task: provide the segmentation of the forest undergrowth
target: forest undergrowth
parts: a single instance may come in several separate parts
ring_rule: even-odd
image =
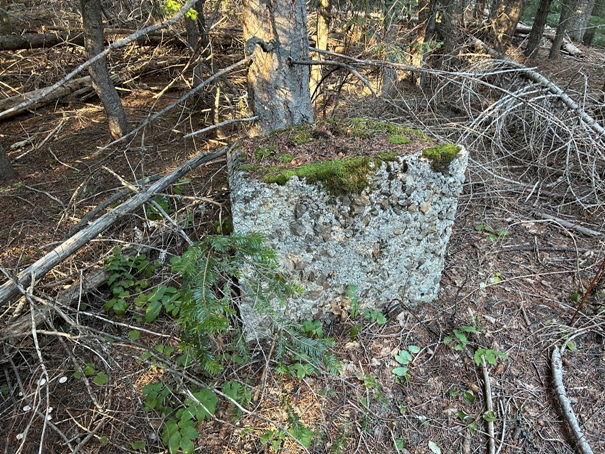
[[[602,51],[584,48],[584,58],[565,57],[555,64],[544,63],[540,55],[526,65],[558,86],[578,105],[572,109],[552,87],[518,67],[518,49],[511,47],[508,61],[482,54],[430,74],[420,89],[405,70],[391,100],[367,96],[362,81],[336,71],[316,100],[316,116],[363,117],[419,127],[436,138],[464,144],[472,155],[448,251],[439,297],[431,304],[413,307],[400,300],[381,311],[367,310],[352,287],[338,304],[342,316],[331,325],[309,320],[293,327],[277,326],[274,340],[246,344],[235,302],[240,294],[234,257],[254,257],[275,285],[274,291],[297,292],[278,274],[271,254],[258,238],[226,237],[231,228],[225,158],[220,157],[193,170],[94,239],[41,280],[19,289],[22,298],[3,306],[0,315],[0,419],[4,453],[57,452],[156,452],[255,453],[259,452],[374,453],[576,452],[577,443],[560,407],[552,357],[553,350],[561,352],[564,386],[586,440],[594,452],[605,452],[602,421],[605,416],[604,346],[605,294],[601,272],[605,256],[604,167],[602,80]],[[103,112],[97,99],[85,93],[3,122],[1,140],[21,177],[0,189],[1,270],[8,279],[44,255],[86,224],[86,214],[117,194],[110,207],[125,199],[143,178],[158,179],[198,153],[214,150],[246,134],[246,124],[225,127],[213,138],[203,135],[184,136],[208,125],[208,114],[198,112],[208,93],[165,114],[130,141],[97,152],[109,142]],[[164,63],[122,84],[123,101],[130,121],[141,122],[188,91],[187,64],[171,44],[115,54],[114,66],[135,67],[151,53]],[[77,55],[51,49],[31,50],[28,59],[13,56],[0,64],[4,82],[20,89],[44,87],[77,62]],[[216,53],[229,65],[242,44],[221,34]],[[244,91],[243,71],[239,69],[228,88],[229,112],[244,101],[233,93]],[[366,80],[378,83],[381,70],[368,64],[358,69]],[[63,63],[35,78],[33,70],[60,59]],[[597,124],[580,117],[585,111]]]

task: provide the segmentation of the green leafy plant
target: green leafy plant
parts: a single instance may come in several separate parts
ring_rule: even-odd
[[[103,308],[107,311],[112,311],[117,315],[123,315],[129,308],[134,295],[140,295],[149,285],[149,279],[158,265],[149,261],[145,255],[141,254],[131,257],[125,256],[120,248],[114,248],[111,256],[105,261],[105,267],[109,274],[108,283],[112,296],[106,303]]]
[[[495,350],[490,349],[478,348],[474,354],[474,360],[477,365],[482,365],[482,357],[484,357],[486,361],[490,364],[495,365],[498,358],[505,359],[509,358],[505,353]]]
[[[350,318],[356,318],[360,313],[364,320],[377,323],[377,324],[382,325],[387,322],[386,318],[379,309],[361,307],[359,303],[360,299],[357,292],[358,288],[356,285],[347,285],[346,295],[350,300]]]
[[[467,334],[477,332],[477,326],[467,326],[463,325],[456,329],[453,330],[453,336],[446,336],[443,340],[444,345],[447,345],[451,342],[455,340],[456,342],[454,349],[458,351],[462,351],[466,348],[468,341]]]
[[[509,238],[509,231],[504,229],[495,229],[490,226],[486,224],[479,224],[475,226],[475,231],[481,231],[487,233],[487,240],[493,242],[494,242],[500,239],[504,239]]]
[[[394,359],[401,365],[393,369],[392,371],[398,378],[403,379],[407,382],[410,378],[408,365],[413,361],[413,355],[420,353],[420,347],[414,345],[410,345],[405,349],[400,350],[400,352],[394,356]]]

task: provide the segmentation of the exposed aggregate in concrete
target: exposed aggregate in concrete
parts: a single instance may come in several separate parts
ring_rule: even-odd
[[[277,313],[283,313],[285,320],[298,321],[309,319],[327,320],[334,317],[334,302],[342,300],[350,285],[357,286],[361,306],[381,309],[397,299],[409,304],[429,303],[437,296],[444,260],[468,159],[466,151],[462,148],[445,174],[431,170],[429,163],[418,154],[397,157],[396,161],[382,162],[371,177],[369,186],[359,194],[334,196],[325,191],[320,184],[311,185],[294,177],[282,186],[264,183],[232,168],[230,178],[233,226],[235,232],[244,233],[254,231],[263,233],[277,253],[284,272],[288,277],[304,286],[306,294],[289,302]],[[249,325],[258,323],[248,302],[244,302],[242,310]]]

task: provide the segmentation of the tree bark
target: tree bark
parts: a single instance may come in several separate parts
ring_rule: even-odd
[[[103,104],[108,120],[110,134],[114,140],[128,133],[128,125],[125,113],[118,94],[111,79],[107,66],[107,62],[106,58],[101,58],[89,67],[89,71],[95,91]],[[104,50],[103,39],[103,30],[100,0],[80,0],[85,38],[85,42],[88,58],[91,58],[100,53]]]
[[[7,36],[12,32],[12,28],[9,16],[6,10],[8,4],[8,0],[0,0],[0,36],[6,35]]]
[[[562,4],[560,17],[556,32],[549,55],[549,59],[554,60],[558,59],[560,56],[561,45],[562,45],[566,30],[568,29],[570,19],[574,12],[577,0],[564,0],[563,4]]]
[[[523,0],[500,0],[494,9],[491,15],[491,23],[494,46],[499,53],[504,53],[504,48],[510,41],[513,35],[521,14],[525,1]]]
[[[18,173],[14,170],[2,145],[0,143],[0,184],[5,184],[10,181],[18,177]]]
[[[328,50],[328,38],[331,19],[331,0],[320,0],[319,6],[317,12],[317,19],[316,32],[317,38],[315,48],[322,50]],[[316,65],[311,68],[311,85],[310,90],[313,96],[315,95],[323,76],[323,69],[322,65]],[[317,54],[317,59],[322,59],[321,54]]]
[[[305,0],[243,0],[243,23],[246,51],[253,53],[253,61],[248,71],[249,103],[259,121],[251,134],[266,134],[272,130],[296,125],[313,123],[313,111],[310,95],[308,66],[293,64],[294,61],[308,61],[309,47],[306,7]]]
[[[577,42],[582,42],[586,31],[586,27],[595,5],[595,0],[578,0],[574,13],[570,21],[569,30],[569,35],[571,39]]]
[[[215,71],[212,48],[204,11],[204,6],[207,0],[199,0],[196,4],[194,8],[197,13],[196,20],[186,18],[187,30],[187,35],[189,44],[194,51],[193,76],[193,85],[196,86],[203,82],[206,78],[211,76]],[[219,113],[221,91],[218,82],[213,84],[203,91],[198,97],[202,104],[202,109],[208,109],[210,114],[209,123],[216,124],[220,122]],[[211,132],[215,138],[221,132],[218,129]]]
[[[553,0],[540,0],[540,2],[532,28],[528,38],[528,43],[524,54],[528,57],[534,56],[537,52],[539,48],[547,21],[548,15],[552,1]]]

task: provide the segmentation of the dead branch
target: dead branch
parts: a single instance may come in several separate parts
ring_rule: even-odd
[[[211,130],[235,123],[248,122],[256,121],[258,118],[258,116],[253,116],[251,117],[234,119],[230,120],[226,120],[217,124],[214,124],[200,130],[195,131],[187,134],[182,137],[187,138],[201,134],[207,132]]]
[[[80,46],[84,46],[84,37],[82,32],[68,32],[66,33],[34,33],[18,35],[0,35],[0,50],[9,51],[24,49],[45,48],[54,46],[59,44],[66,43],[75,44]]]
[[[1,115],[5,113],[4,118],[10,118],[21,114],[30,109],[34,109],[51,103],[67,96],[76,94],[80,95],[93,90],[90,75],[69,81],[46,96],[42,95],[47,88],[39,89],[0,100],[0,109]],[[177,58],[159,62],[155,61],[150,62],[146,62],[140,65],[132,66],[125,70],[112,76],[112,81],[117,85],[125,84],[133,80],[138,78],[144,74],[167,66],[173,64],[181,58]],[[18,107],[31,100],[35,101],[24,107]],[[25,154],[18,157],[22,158]]]
[[[73,31],[67,32],[41,33],[31,33],[19,35],[0,35],[0,50],[11,51],[26,49],[47,48],[63,44],[67,44],[80,46],[84,46],[84,36],[82,31]],[[156,31],[147,34],[136,39],[134,42],[141,46],[155,46],[168,43],[179,46],[184,47],[185,39],[176,33],[165,33]],[[136,30],[113,29],[109,29],[105,31],[105,45],[109,44],[113,41],[120,35],[130,35],[136,33]]]
[[[195,4],[198,0],[188,0],[182,8],[171,18],[161,23],[144,28],[121,40],[108,46],[104,51],[96,55],[82,64],[51,86],[44,89],[34,98],[24,101],[16,106],[0,112],[0,119],[10,116],[15,110],[25,109],[32,105],[62,86],[76,75],[83,71],[101,59],[106,57],[113,50],[123,47],[152,32],[171,26],[183,17]]]
[[[563,381],[563,369],[560,350],[556,347],[552,351],[551,362],[552,370],[558,398],[561,406],[563,410],[563,414],[570,426],[574,435],[575,439],[582,454],[594,454],[580,427],[567,396]]]
[[[492,397],[491,386],[489,374],[487,368],[486,361],[484,355],[481,355],[482,364],[481,362],[484,381],[486,404],[486,410],[490,415],[494,415]],[[486,420],[488,429],[488,454],[495,454],[495,437],[494,424],[492,418],[488,418],[488,420]]]
[[[568,39],[564,37],[562,45],[562,50],[573,56],[578,56],[582,55],[582,51],[577,47]],[[528,35],[531,31],[532,27],[522,24],[518,24],[515,32],[520,35]],[[549,27],[546,27],[543,33],[543,36],[552,42],[555,38],[556,30]]]
[[[146,189],[141,191],[111,211],[105,214],[84,229],[80,231],[31,265],[17,275],[0,286],[0,307],[4,306],[15,296],[19,293],[19,286],[26,286],[42,277],[55,266],[66,259],[83,246],[118,220],[130,213],[148,201],[156,194],[192,170],[219,157],[224,155],[238,143],[234,143],[207,154],[199,154],[153,184]]]
[[[345,63],[339,61],[329,60],[294,60],[290,63],[309,66],[318,65],[326,65],[337,66],[345,69],[349,71],[363,83],[370,91],[373,97],[377,97],[376,93],[369,82],[353,67]]]
[[[550,220],[554,221],[564,227],[573,229],[577,231],[586,235],[591,236],[600,237],[604,235],[604,233],[587,228],[581,226],[576,223],[570,222],[548,214],[537,211],[536,214],[543,219]]]

